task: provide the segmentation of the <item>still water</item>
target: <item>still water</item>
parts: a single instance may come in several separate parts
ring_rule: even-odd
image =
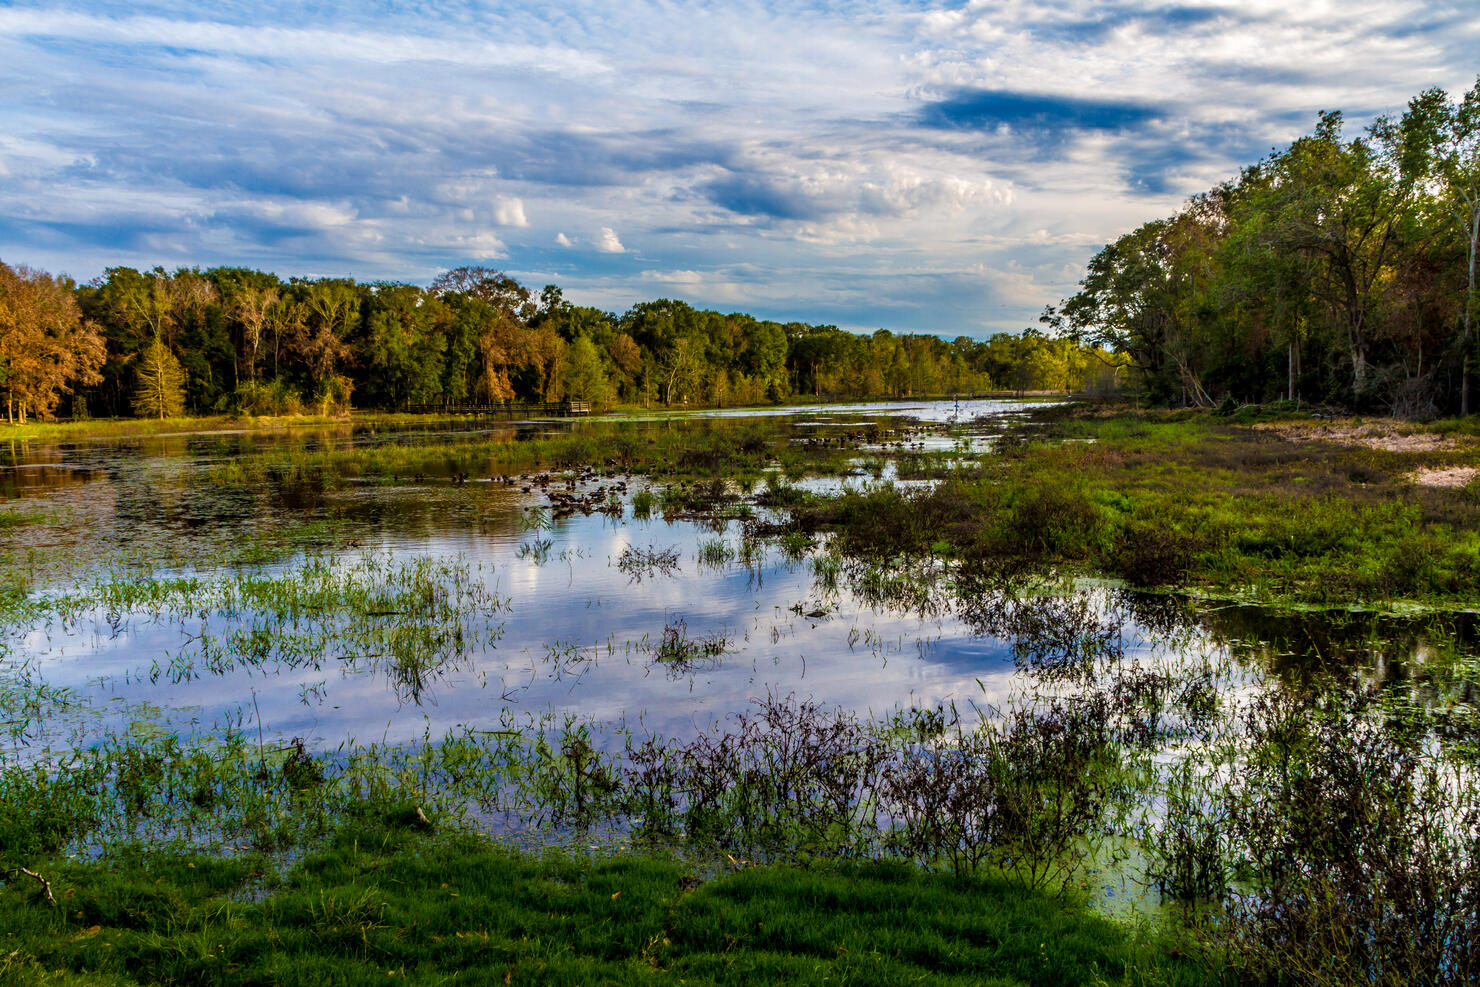
[[[1041,661],[1093,648],[1125,665],[1205,665],[1225,691],[1244,687],[1249,660],[1306,669],[1313,656],[1350,653],[1380,676],[1401,676],[1405,659],[1429,646],[1428,631],[1412,629],[1398,654],[1372,621],[1269,614],[1255,607],[1203,609],[1167,625],[1165,610],[1091,584],[1059,588],[1080,610],[1037,642],[1021,621],[982,621],[938,573],[862,569],[830,556],[825,539],[806,547],[755,538],[743,519],[681,520],[635,516],[632,498],[652,485],[639,476],[587,476],[568,490],[606,508],[555,516],[540,484],[436,475],[350,482],[330,489],[203,482],[210,470],[236,458],[441,442],[514,442],[596,423],[526,422],[485,425],[231,433],[8,447],[0,457],[0,508],[25,522],[0,528],[9,569],[32,580],[26,602],[8,616],[0,676],[36,697],[28,714],[9,714],[5,753],[17,759],[123,732],[207,737],[234,726],[329,751],[347,742],[406,742],[462,729],[493,730],[518,721],[584,719],[638,733],[680,737],[713,728],[766,695],[811,699],[865,716],[952,703],[970,720],[1051,683]],[[716,412],[690,417],[778,416],[794,442],[865,427],[918,450],[980,454],[1025,404],[985,401]],[[798,478],[798,486],[823,491],[896,482],[892,468],[859,467],[839,476]],[[337,603],[282,609],[281,587],[314,582],[338,587]],[[634,421],[611,428],[675,428],[672,421]],[[879,590],[892,579],[914,587],[908,594]],[[1445,632],[1472,637],[1469,624]]]

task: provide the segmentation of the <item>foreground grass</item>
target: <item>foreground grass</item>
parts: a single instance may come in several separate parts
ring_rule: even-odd
[[[12,883],[0,895],[0,982],[23,984],[357,984],[389,980],[419,983],[725,983],[1198,984],[1216,981],[1189,958],[1076,906],[1027,892],[1007,883],[928,875],[903,865],[864,865],[834,872],[762,867],[705,880],[681,861],[653,856],[616,856],[597,861],[520,855],[465,833],[432,834],[404,812],[368,814],[342,828],[329,844],[278,878],[264,861],[123,850],[98,863],[55,864],[47,870],[59,903],[48,907],[33,882]]]

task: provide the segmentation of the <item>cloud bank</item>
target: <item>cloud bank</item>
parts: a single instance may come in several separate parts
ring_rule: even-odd
[[[23,0],[0,9],[0,257],[91,278],[109,265],[245,264],[291,273],[427,280],[446,267],[494,261],[530,284],[559,283],[573,301],[618,309],[661,292],[697,303],[844,325],[976,335],[1020,328],[1069,290],[1098,244],[1177,205],[1311,127],[1318,109],[1343,108],[1357,127],[1433,84],[1457,92],[1474,83],[1480,22],[1453,6],[1396,0],[1142,4],[1069,0],[969,0],[965,4],[820,2],[786,7],[748,2],[407,3],[383,0],[322,8],[285,4]]]

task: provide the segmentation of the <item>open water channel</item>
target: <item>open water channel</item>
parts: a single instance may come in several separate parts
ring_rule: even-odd
[[[340,429],[272,435],[251,432],[9,447],[0,456],[2,508],[36,521],[7,530],[12,566],[33,572],[32,608],[18,608],[9,627],[4,661],[11,677],[22,671],[67,694],[68,701],[9,735],[13,754],[81,742],[113,730],[209,733],[227,724],[260,723],[268,736],[332,748],[347,738],[402,741],[462,726],[497,726],[513,715],[577,716],[676,736],[707,728],[761,696],[796,694],[867,715],[906,706],[999,701],[1021,685],[1010,641],[971,632],[946,598],[909,609],[865,599],[832,569],[824,549],[798,551],[747,538],[744,520],[634,518],[631,499],[649,486],[641,477],[589,477],[570,489],[622,507],[552,517],[546,492],[479,476],[462,485],[443,475],[359,483],[309,495],[202,482],[197,475],[235,456],[290,449],[357,448],[438,440],[517,441],[585,423],[547,422],[401,429]],[[312,608],[266,621],[245,600],[223,597],[221,587],[240,581],[302,578],[305,568],[344,587],[372,589],[404,577],[460,588],[463,613],[437,619],[437,630],[457,629],[459,648],[438,647],[413,677],[400,674],[388,656],[355,649],[357,634]],[[963,404],[846,406],[789,414],[798,440],[829,429],[912,420],[961,423],[953,434],[933,432],[914,439],[920,448],[977,448],[1023,407],[1006,401]],[[280,635],[306,637],[299,650],[271,646],[256,656],[221,656],[232,638],[268,627]],[[893,482],[891,467],[849,476],[798,479],[798,486],[823,491]],[[323,543],[272,552],[287,515]],[[672,661],[664,639],[695,644],[696,661]],[[380,632],[406,614],[360,614]],[[1125,640],[1131,650],[1153,646],[1133,625]],[[672,422],[633,422],[632,428],[674,427]]]

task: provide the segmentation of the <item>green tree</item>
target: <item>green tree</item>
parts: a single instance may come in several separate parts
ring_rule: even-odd
[[[565,355],[561,375],[565,396],[571,400],[588,402],[601,410],[610,405],[611,390],[607,375],[597,348],[590,338],[582,335],[570,345]]]
[[[133,397],[133,407],[136,414],[142,417],[155,417],[162,419],[181,414],[184,407],[185,373],[176,357],[160,338],[156,338],[137,356],[136,385]]]
[[[1442,89],[1431,89],[1414,98],[1398,125],[1381,118],[1372,130],[1394,148],[1406,178],[1429,184],[1437,206],[1463,237],[1466,257],[1466,291],[1461,313],[1461,415],[1471,413],[1471,381],[1475,342],[1475,326],[1480,300],[1477,296],[1477,257],[1480,253],[1480,77],[1459,102],[1452,102]]]
[[[369,373],[366,390],[371,401],[392,407],[435,402],[441,393],[446,336],[444,332],[447,310],[444,304],[415,285],[381,284],[374,287],[367,303],[366,334],[364,341],[364,357]]]
[[[1374,337],[1382,328],[1380,305],[1390,284],[1389,269],[1401,244],[1398,225],[1407,204],[1403,188],[1363,140],[1343,141],[1341,113],[1322,113],[1315,132],[1273,156],[1269,164],[1275,175],[1268,187],[1271,238],[1277,246],[1304,254],[1314,261],[1311,290],[1324,306],[1349,353],[1352,400],[1364,403],[1372,379],[1369,366]]]

